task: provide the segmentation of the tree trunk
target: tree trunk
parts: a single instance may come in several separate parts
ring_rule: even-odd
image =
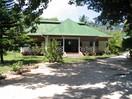
[[[3,54],[3,50],[2,41],[2,37],[3,37],[1,32],[3,31],[0,31],[0,38],[1,42],[0,47],[0,53],[1,63],[3,64],[4,63]]]
[[[0,50],[1,52],[0,53],[1,63],[3,64],[4,63],[3,54],[3,49]],[[1,47],[1,46],[0,45],[0,47]]]

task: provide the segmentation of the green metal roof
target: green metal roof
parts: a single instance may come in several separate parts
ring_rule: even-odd
[[[38,28],[36,32],[37,33],[30,33],[27,35],[43,35],[43,34],[57,26],[59,25],[57,24],[50,24],[44,23],[40,23],[38,26]]]
[[[83,28],[79,25],[73,21],[69,19],[66,20],[56,27],[52,29],[51,30],[44,33],[43,35],[56,35],[69,36],[69,35],[72,36],[96,36],[96,34],[92,33],[89,32],[87,28]]]
[[[105,37],[112,37],[108,35],[95,29],[91,27],[89,27],[85,25],[79,25],[79,24],[75,22],[70,19],[68,19],[64,21],[59,24],[50,23],[50,24],[45,23],[41,23],[38,25],[38,29],[37,29],[36,33],[31,33],[28,35],[51,35],[66,36],[90,36]]]
[[[99,37],[113,37],[109,35],[98,30],[92,27],[86,26],[87,25],[83,26],[81,26],[87,28],[88,32],[92,33]]]

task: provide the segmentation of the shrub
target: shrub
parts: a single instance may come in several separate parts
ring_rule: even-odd
[[[106,47],[104,51],[106,55],[107,54],[110,55],[111,54],[111,50],[110,52],[109,47],[107,47],[107,49]]]
[[[62,55],[58,50],[58,42],[55,40],[51,41],[49,41],[47,46],[46,55],[45,53],[45,58],[47,58],[49,62],[61,62],[62,60]]]
[[[105,49],[105,53],[108,54],[119,54],[119,52],[123,51],[121,50],[122,48],[122,39],[124,35],[124,34],[117,32],[113,32],[115,33],[111,33],[113,37],[114,38],[111,38],[108,42],[108,47],[109,48]]]
[[[41,46],[38,46],[36,43],[35,46],[31,47],[31,51],[33,55],[44,55],[45,53],[45,47],[44,43],[41,43]]]
[[[34,45],[36,46],[31,47],[31,51],[33,55],[41,55],[41,47],[36,44]]]
[[[19,62],[14,63],[11,69],[11,71],[17,72],[16,71],[20,70],[23,65],[23,62],[21,61],[17,61]]]
[[[44,43],[41,43],[40,52],[41,55],[45,55],[45,47]]]

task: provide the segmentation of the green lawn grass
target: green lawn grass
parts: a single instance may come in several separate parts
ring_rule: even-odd
[[[94,61],[96,61],[98,59],[104,59],[109,58],[113,56],[116,56],[114,55],[103,55],[99,56],[86,56],[79,58],[66,58],[68,57],[64,58],[63,59],[64,63],[68,63],[81,62]]]
[[[4,63],[5,61],[4,65],[0,66],[0,73],[7,73],[11,68],[13,64],[19,61],[22,61],[24,65],[28,65],[37,63],[44,62],[44,56],[30,56],[32,55],[28,56],[24,56],[22,55],[18,52],[15,53],[15,57],[13,52],[7,52],[7,55],[4,55]],[[111,57],[114,55],[104,55],[100,56],[86,56],[79,58],[67,58],[69,57],[63,58],[63,63],[75,63],[79,62],[77,63],[81,62],[94,61],[98,59],[102,59]]]
[[[18,52],[15,53],[15,57],[13,52],[7,52],[6,56],[5,54],[4,57],[4,64],[2,64],[2,67],[0,64],[0,73],[5,73],[10,70],[13,64],[19,61],[22,61],[24,65],[28,65],[38,63],[43,62],[44,56],[24,56]]]
[[[0,66],[0,73],[3,73],[1,74],[6,73],[11,69],[9,66]]]

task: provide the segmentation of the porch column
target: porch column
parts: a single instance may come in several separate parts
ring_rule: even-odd
[[[95,40],[93,43],[93,52],[95,52]]]
[[[47,51],[48,40],[48,36],[46,36],[45,39],[45,50]]]
[[[65,37],[63,37],[63,54],[65,51]]]
[[[80,37],[78,37],[78,52],[80,52]]]

